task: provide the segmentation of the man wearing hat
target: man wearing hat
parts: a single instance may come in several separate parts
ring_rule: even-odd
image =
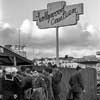
[[[82,91],[85,92],[84,87],[82,76],[81,74],[82,68],[78,65],[76,68],[76,72],[70,77],[69,82],[70,88],[70,92],[69,90],[70,96],[72,93],[73,100],[81,100],[81,95]]]

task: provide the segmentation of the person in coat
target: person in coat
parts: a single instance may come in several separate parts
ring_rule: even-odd
[[[70,78],[69,80],[70,90],[70,94],[72,94],[73,100],[81,100],[81,94],[83,90],[84,92],[84,86],[82,77],[81,72],[82,71],[81,67],[77,66],[76,71]]]
[[[3,93],[2,91],[3,95],[3,100],[13,100],[17,99],[18,94],[19,90],[18,91],[19,87],[17,83],[18,82],[16,78],[12,75],[12,71],[11,68],[6,68],[6,71],[2,78],[2,83]]]
[[[61,83],[62,75],[62,71],[61,73],[60,69],[56,68],[54,68],[52,72],[52,74],[50,74],[52,77],[52,85],[54,98],[56,100],[60,100],[59,93],[60,95],[61,90],[60,81]]]

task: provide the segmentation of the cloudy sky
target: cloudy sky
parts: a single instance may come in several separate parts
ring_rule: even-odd
[[[57,1],[59,0],[0,0],[0,45],[11,44],[18,44],[18,40],[19,36],[18,29],[22,30],[21,31],[21,42],[22,46],[24,44],[26,45],[27,57],[31,59],[34,57],[55,57],[56,55],[56,31],[53,27],[53,29],[39,29],[36,24],[36,23],[32,21],[33,17],[32,13],[34,9],[35,10],[46,9],[48,3]],[[64,56],[66,54],[70,55],[68,56],[80,57],[88,55],[94,55],[98,49],[99,51],[100,49],[100,0],[64,0],[66,1],[66,5],[68,5],[80,3],[84,3],[84,14],[80,16],[80,20],[79,20],[77,25],[71,26],[60,27],[59,30],[59,38],[60,44],[59,42],[60,49],[60,53],[59,51],[60,56]]]

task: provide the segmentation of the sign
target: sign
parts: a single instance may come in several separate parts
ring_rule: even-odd
[[[83,5],[82,3],[78,4],[70,5],[66,6],[66,2],[64,1],[60,1],[58,2],[50,3],[47,5],[47,9],[39,10],[33,12],[33,20],[38,22],[37,23],[37,24],[40,29],[49,28],[61,27],[66,26],[73,25],[77,24],[77,22],[79,19],[79,15],[82,14],[83,14]]]
[[[60,27],[73,25],[77,24],[77,22],[79,19],[79,15],[82,14],[83,14],[83,5],[81,2],[80,4],[68,5],[66,7],[66,2],[64,1],[57,1],[59,2],[48,3],[47,8],[48,9],[38,10],[33,11],[33,21],[36,21],[37,24],[40,29],[51,28],[56,28],[56,59],[58,67],[59,65],[59,41],[58,28]]]
[[[48,3],[47,6],[48,14],[50,14],[55,12],[62,8],[64,8],[66,6],[66,2],[64,1],[57,1],[59,2]]]

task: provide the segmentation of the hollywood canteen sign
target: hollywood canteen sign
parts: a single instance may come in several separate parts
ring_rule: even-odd
[[[47,5],[47,9],[38,10],[34,10],[33,13],[33,21],[36,21],[37,25],[40,29],[51,28],[56,28],[56,59],[58,66],[59,64],[59,41],[58,28],[61,27],[65,26],[76,25],[78,20],[79,20],[79,15],[83,14],[83,3],[75,4],[71,5],[67,5],[66,7],[66,2],[64,1],[57,1],[59,2],[48,3]]]
[[[66,7],[66,2],[64,1],[57,1],[59,2],[48,3],[47,8],[48,9],[38,10],[34,10],[33,13],[33,21],[37,21],[37,24],[40,29],[50,28],[61,27],[65,26],[76,25],[78,20],[79,20],[79,15],[82,14],[83,14],[83,3],[75,4],[71,5],[67,5]]]

